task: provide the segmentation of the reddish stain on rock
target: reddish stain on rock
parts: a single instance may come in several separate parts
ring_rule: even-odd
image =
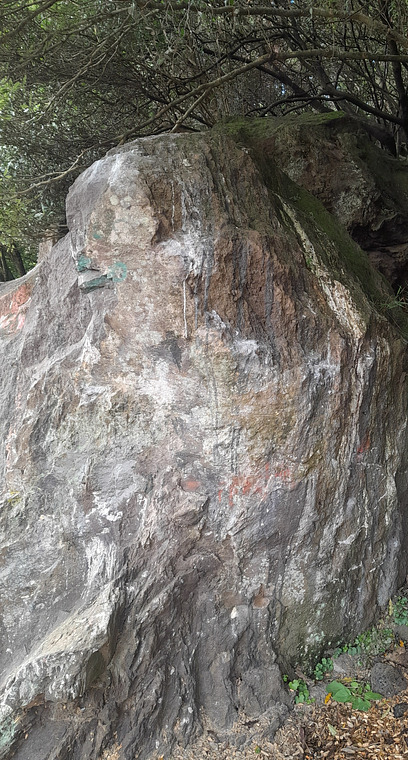
[[[267,492],[266,486],[269,478],[269,463],[266,463],[263,469],[252,474],[238,475],[233,476],[230,483],[222,483],[218,491],[218,501],[221,502],[224,491],[228,492],[228,501],[231,508],[237,496],[247,496],[251,494],[255,494],[263,498]]]
[[[23,283],[14,292],[5,294],[0,300],[0,328],[10,333],[16,332],[22,329],[25,321],[25,314],[31,297],[32,287],[32,283]]]
[[[192,492],[196,491],[199,487],[201,482],[193,479],[187,479],[181,482],[181,487],[184,491],[188,492]]]
[[[357,455],[365,453],[369,450],[371,441],[370,442],[370,437],[369,433],[365,433],[367,434],[363,437],[361,442],[357,450]]]
[[[11,313],[15,314],[23,304],[25,304],[31,296],[31,286],[27,283],[25,283],[19,287],[17,291],[14,292],[11,298],[10,305],[10,309]]]

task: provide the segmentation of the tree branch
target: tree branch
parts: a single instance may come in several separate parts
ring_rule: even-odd
[[[380,33],[385,40],[393,39],[405,48],[408,48],[408,39],[403,35],[388,27],[384,24],[358,11],[352,12],[342,12],[331,9],[312,7],[305,9],[294,8],[288,9],[279,8],[274,6],[254,7],[230,5],[222,6],[210,6],[206,3],[203,5],[191,2],[168,2],[163,4],[154,0],[136,0],[137,7],[142,10],[151,9],[163,11],[170,10],[174,13],[187,10],[191,13],[205,13],[209,11],[212,15],[239,17],[252,17],[259,16],[292,19],[306,18],[329,23],[347,23],[352,22],[366,27]]]

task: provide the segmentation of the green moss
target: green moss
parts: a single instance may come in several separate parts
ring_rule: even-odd
[[[275,137],[278,131],[280,141],[285,130],[289,136],[303,127],[312,128],[323,136],[326,129],[332,125],[340,129],[340,122],[344,121],[345,135],[351,124],[341,111],[326,114],[306,114],[296,117],[233,120],[217,125],[214,131],[229,135],[239,144],[249,149],[252,157],[260,172],[276,209],[280,215],[283,224],[293,226],[284,209],[286,203],[295,213],[296,219],[311,241],[319,261],[333,277],[344,285],[350,292],[363,317],[369,319],[369,312],[362,296],[362,292],[377,312],[398,328],[404,338],[408,339],[408,315],[403,305],[393,304],[392,310],[387,306],[394,295],[391,286],[371,264],[367,255],[352,239],[345,228],[327,211],[319,200],[291,180],[277,165],[274,160]],[[394,203],[398,202],[406,215],[408,203],[408,167],[402,166],[397,161],[376,148],[357,128],[350,138],[350,147],[359,161],[367,164],[379,186],[384,188]],[[312,274],[316,271],[314,264],[305,251],[305,264]]]
[[[277,118],[271,117],[247,119],[243,118],[234,118],[223,121],[219,123],[214,127],[213,132],[226,134],[247,145],[248,141],[261,140],[272,137],[278,132],[286,130],[293,132],[294,129],[303,127],[303,126],[316,128],[320,126],[327,126],[333,122],[337,122],[346,118],[343,112],[332,111],[324,114],[304,113],[298,116],[292,115]]]
[[[408,339],[408,315],[402,303],[397,303],[391,287],[384,277],[372,266],[367,255],[352,239],[347,232],[323,206],[319,201],[306,191],[295,185],[295,194],[291,199],[298,212],[299,219],[306,230],[310,232],[311,236],[319,237],[319,232],[323,231],[332,245],[329,249],[321,244],[317,248],[317,252],[322,262],[333,275],[333,277],[343,283],[351,292],[357,305],[361,308],[361,299],[358,292],[360,288],[376,311],[397,327],[405,339]],[[388,306],[392,303],[392,309]]]
[[[323,206],[315,197],[297,185],[293,191],[288,194],[291,201],[298,211],[299,217],[306,229],[316,238],[321,230],[327,237],[332,245],[328,248],[323,245],[318,246],[321,260],[334,276],[345,284],[350,285],[348,274],[357,279],[365,295],[378,306],[384,300],[384,296],[388,289],[385,281],[372,266],[366,254],[351,238],[347,232]]]
[[[255,146],[253,150],[255,159],[270,193],[279,196],[293,208],[299,221],[313,243],[320,260],[336,279],[350,287],[350,274],[357,279],[367,297],[379,305],[384,299],[384,295],[387,290],[385,282],[371,265],[367,256],[350,237],[347,232],[313,195],[293,182],[287,175],[282,172],[269,160],[265,161],[261,153]]]
[[[9,716],[0,723],[0,750],[11,749],[11,747],[15,738],[18,726],[16,719]]]
[[[330,637],[330,626],[327,622],[327,614],[326,620],[316,624],[316,630],[312,633],[310,625],[315,616],[314,605],[312,613],[307,603],[297,605],[295,612],[293,608],[285,609],[281,623],[281,629],[277,648],[282,659],[283,670],[289,669],[300,663],[303,671],[307,674],[313,673],[315,665],[321,658],[327,647],[327,641]],[[335,620],[335,615],[330,619]]]

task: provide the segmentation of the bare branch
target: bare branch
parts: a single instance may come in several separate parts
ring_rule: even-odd
[[[12,37],[18,36],[23,29],[34,19],[43,12],[59,2],[59,0],[47,0],[39,5],[36,3],[29,4],[35,6],[35,10],[28,13],[26,17],[22,19],[20,23],[10,31],[5,33],[0,36],[0,44],[3,44],[4,42]]]
[[[51,184],[58,182],[69,175],[78,170],[86,168],[87,164],[81,166],[79,162],[83,157],[87,153],[95,149],[95,146],[91,146],[80,153],[72,164],[66,169],[60,172],[50,172],[47,178],[31,184],[26,188],[13,196],[8,196],[8,200],[10,200],[31,194],[33,191]]]
[[[403,35],[382,23],[358,11],[350,12],[341,12],[334,9],[324,9],[312,6],[306,9],[295,8],[285,9],[274,6],[255,7],[230,5],[216,6],[211,6],[188,2],[180,3],[171,1],[163,4],[154,0],[136,0],[136,4],[141,10],[152,9],[163,11],[170,9],[174,14],[186,9],[191,13],[204,13],[209,12],[213,15],[238,17],[253,17],[260,16],[273,18],[294,19],[310,18],[316,21],[321,21],[331,23],[353,23],[361,25],[380,33],[385,40],[393,39],[405,48],[408,48],[408,39]]]

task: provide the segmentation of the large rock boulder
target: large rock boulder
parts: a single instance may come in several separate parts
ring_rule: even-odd
[[[286,176],[264,152],[256,130],[238,138],[228,126],[208,134],[150,137],[117,149],[87,170],[74,184],[67,201],[69,233],[29,276],[0,288],[0,351],[1,502],[0,521],[1,646],[0,757],[21,760],[84,760],[158,757],[176,740],[186,742],[204,723],[226,737],[239,713],[253,718],[267,713],[275,723],[287,712],[288,697],[281,680],[281,668],[314,659],[326,645],[347,639],[370,624],[406,574],[407,442],[406,342],[386,318],[387,286],[358,247],[320,203]]]

